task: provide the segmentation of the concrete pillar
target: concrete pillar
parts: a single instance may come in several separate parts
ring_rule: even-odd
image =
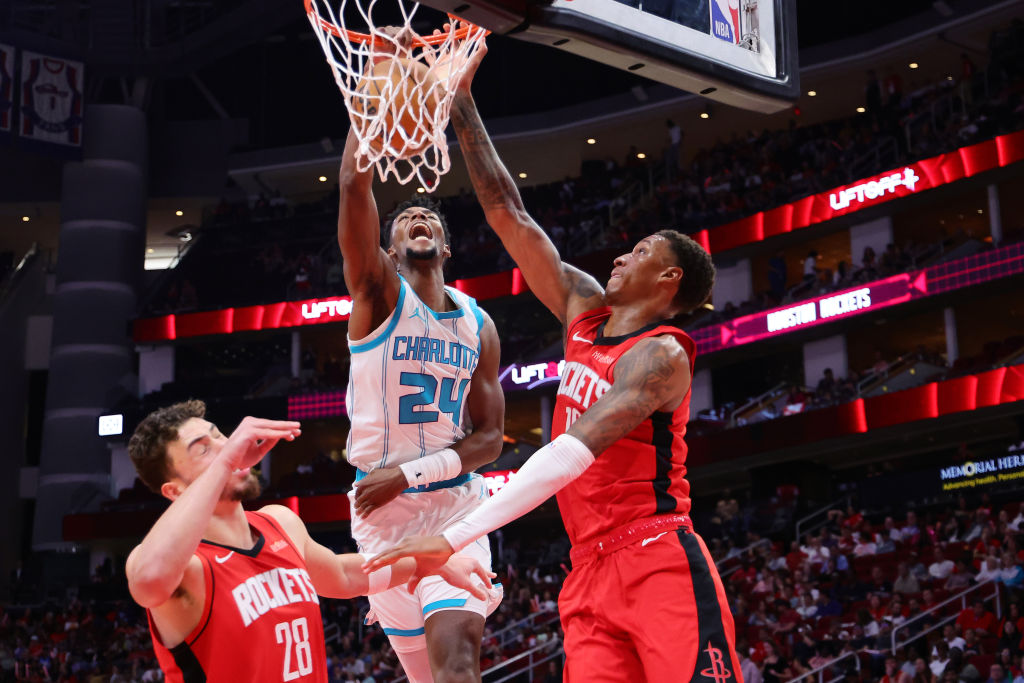
[[[750,259],[743,259],[733,265],[717,267],[715,282],[712,294],[712,302],[716,310],[721,310],[729,301],[738,306],[744,301],[752,300],[753,291]]]
[[[542,444],[546,444],[550,442],[551,438],[551,430],[553,410],[554,403],[550,394],[545,393],[541,396],[540,403],[540,420]]]
[[[175,358],[174,347],[169,345],[143,347],[139,349],[139,396],[142,397],[152,392],[160,390],[164,384],[174,381],[175,365]]]
[[[129,322],[135,317],[144,257],[146,203],[147,137],[146,116],[137,108],[115,105],[91,105],[85,113],[83,161],[66,164],[63,172],[57,277],[53,301],[53,333],[32,544],[35,551],[70,550],[62,535],[62,519],[69,512],[89,509],[110,495],[110,455],[106,443],[97,435],[97,418],[114,402],[137,391],[136,361],[129,333]],[[63,553],[47,565],[50,581],[82,568]]]
[[[954,309],[947,306],[944,310],[944,320],[946,347],[946,357],[947,363],[951,366],[959,357],[958,339],[956,321],[956,317]]]
[[[992,238],[993,244],[997,246],[1001,244],[1003,240],[1003,232],[1001,218],[1001,206],[998,186],[994,184],[987,185],[988,210],[989,214],[990,233]]]
[[[886,216],[869,222],[851,226],[850,230],[851,256],[851,265],[858,267],[862,264],[864,249],[869,246],[876,252],[876,259],[880,259],[888,244],[894,242],[892,221],[890,217]]]
[[[846,341],[845,335],[839,335],[806,343],[803,348],[804,364],[804,384],[813,388],[823,376],[825,368],[831,368],[834,376],[837,380],[846,377],[849,371]]]
[[[694,373],[691,384],[690,411],[690,418],[693,419],[700,411],[712,408],[714,407],[712,385],[711,371],[708,369],[702,369]]]

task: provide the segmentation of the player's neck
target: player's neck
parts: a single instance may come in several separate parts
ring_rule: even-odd
[[[217,505],[203,536],[205,540],[239,549],[250,549],[253,544],[252,532],[241,503],[236,501],[221,501]]]
[[[604,337],[615,337],[629,334],[652,323],[671,318],[671,313],[657,302],[643,303],[636,302],[628,304],[610,304],[611,313],[605,325],[603,332]]]
[[[443,272],[435,263],[428,263],[418,264],[414,262],[402,268],[401,273],[420,299],[429,307],[436,312],[445,312],[448,307],[448,298],[446,293]]]

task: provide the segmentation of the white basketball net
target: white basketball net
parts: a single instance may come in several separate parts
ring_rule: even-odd
[[[485,30],[453,17],[447,34],[422,37],[414,32],[411,47],[403,48],[393,36],[374,24],[372,16],[378,0],[338,0],[337,13],[330,5],[331,0],[305,0],[307,14],[333,71],[358,139],[357,170],[364,172],[374,165],[382,182],[391,174],[402,185],[416,177],[425,191],[432,192],[450,167],[445,130],[449,120],[454,87],[487,34]],[[355,6],[368,33],[351,38],[344,17],[346,1]],[[407,8],[402,0],[397,0],[404,23],[400,28],[411,31],[411,21],[419,6],[418,2]]]

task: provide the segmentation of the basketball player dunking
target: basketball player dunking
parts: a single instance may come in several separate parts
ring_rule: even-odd
[[[190,400],[151,413],[138,425],[129,443],[129,452],[141,481],[173,502],[127,559],[126,573],[132,597],[147,610],[154,648],[167,682],[219,681],[327,683],[326,656],[318,596],[346,598],[405,584],[417,570],[414,563],[396,568],[392,574],[365,574],[359,569],[366,557],[354,554],[338,555],[312,540],[300,518],[288,508],[271,504],[255,512],[245,512],[241,502],[259,496],[259,482],[250,470],[280,439],[293,440],[299,433],[299,423],[245,418],[228,439],[205,418],[205,404]],[[443,570],[444,578],[487,597],[484,587],[470,581],[471,572],[486,578],[484,570],[471,558],[461,557]]]
[[[483,50],[458,87],[451,116],[475,191],[491,224],[533,290],[565,327],[565,365],[552,421],[554,440],[531,456],[510,483],[466,518],[436,537],[409,539],[366,565],[372,571],[401,556],[443,561],[476,538],[528,512],[557,491],[559,507],[571,542],[572,568],[559,599],[567,656],[565,680],[574,683],[613,681],[741,681],[734,645],[734,628],[722,584],[703,540],[691,529],[689,483],[684,479],[690,390],[695,344],[671,319],[704,303],[713,286],[714,268],[708,253],[690,238],[668,229],[639,240],[631,252],[616,258],[605,290],[590,276],[561,261],[554,245],[527,213],[514,182],[497,155],[476,110],[468,85]]]
[[[472,471],[496,459],[502,447],[504,400],[498,377],[500,347],[494,324],[469,296],[444,285],[443,266],[450,253],[446,222],[429,199],[420,198],[401,204],[385,222],[382,249],[380,224],[372,190],[372,171],[359,172],[356,167],[357,139],[350,131],[340,171],[339,241],[343,258],[344,277],[353,302],[348,332],[351,361],[347,400],[351,425],[348,441],[348,459],[358,470],[352,498],[352,533],[363,553],[378,553],[411,534],[439,534],[477,507],[488,495],[483,479]],[[501,600],[500,588],[492,588],[489,600],[481,600],[432,576],[420,583],[413,595],[401,587],[369,598],[374,616],[379,620],[411,681],[479,681],[479,654],[485,619]],[[485,537],[468,547],[466,553],[490,569],[490,547]]]

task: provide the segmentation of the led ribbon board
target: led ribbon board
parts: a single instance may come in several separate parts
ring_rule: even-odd
[[[1024,159],[1024,131],[1018,131],[881,174],[695,234],[694,238],[712,253],[718,253],[856,212],[860,210],[937,187]],[[198,336],[284,328],[347,320],[351,311],[351,297],[325,298],[164,316],[135,320],[133,334],[137,343],[148,343]],[[529,291],[519,269],[452,282],[452,286],[480,300],[515,295]]]

